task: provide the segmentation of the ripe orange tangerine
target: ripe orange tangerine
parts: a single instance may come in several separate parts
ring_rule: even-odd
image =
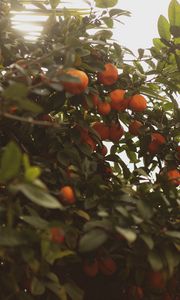
[[[158,289],[163,289],[165,286],[165,281],[164,274],[160,271],[151,271],[148,275],[148,284],[149,284],[151,288]]]
[[[75,203],[75,201],[76,201],[74,192],[71,186],[65,186],[61,188],[59,192],[59,195],[62,200],[66,203],[71,204]]]
[[[60,244],[64,242],[64,234],[63,230],[57,227],[54,227],[50,228],[51,239],[53,242],[58,243]]]
[[[133,135],[140,135],[141,133],[141,128],[143,125],[140,121],[136,120],[135,120],[131,122],[129,126],[129,132]]]
[[[86,275],[90,277],[95,277],[97,275],[99,267],[98,268],[98,263],[96,259],[95,259],[92,261],[85,260],[83,264],[83,270]]]
[[[125,99],[124,96],[126,92],[125,90],[120,89],[116,89],[114,90],[109,94],[111,101],[111,108],[115,110],[120,111],[125,110],[128,106],[128,102],[130,101],[126,101],[129,99]]]
[[[109,139],[109,135],[110,131],[108,126],[104,123],[100,122],[96,122],[92,124],[92,128],[96,131],[102,140],[106,140]]]
[[[91,147],[92,151],[95,151],[96,149],[96,144],[94,140],[89,136],[88,136],[84,138],[83,141],[83,142],[87,144]]]
[[[160,145],[157,143],[153,141],[154,142],[151,142],[148,146],[148,150],[151,154],[155,154],[159,152],[160,148]]]
[[[146,109],[147,105],[147,101],[146,101],[145,97],[139,94],[135,94],[137,95],[132,96],[132,98],[130,98],[129,103],[129,107],[132,111],[137,112],[142,112]]]
[[[97,108],[97,109],[99,113],[99,114],[104,115],[108,115],[111,111],[111,105],[109,103],[105,102],[99,102]]]
[[[112,123],[110,127],[110,131],[109,138],[112,142],[117,143],[123,135],[124,134],[124,130],[122,126],[121,127],[120,123]]]
[[[108,63],[104,65],[104,70],[100,72],[97,74],[98,80],[101,83],[108,86],[113,85],[118,79],[118,70],[116,66],[110,63]]]
[[[98,263],[99,264],[99,268],[100,272],[104,275],[109,276],[113,275],[117,270],[117,265],[115,261],[110,257],[106,257],[101,259],[100,259]]]
[[[176,169],[172,169],[171,171],[170,169],[167,173],[168,180],[177,186],[180,185],[180,171]]]
[[[104,145],[103,145],[101,149],[101,152],[102,156],[106,156],[106,155],[108,151],[107,147]]]
[[[165,143],[166,141],[165,137],[159,133],[158,132],[154,132],[154,134],[153,132],[151,136],[152,142],[158,143],[156,144],[161,145]]]
[[[65,73],[79,80],[79,82],[63,81],[62,83],[65,91],[71,94],[75,95],[80,94],[85,91],[88,85],[89,81],[88,77],[85,72],[84,72],[80,70],[74,69],[70,69],[65,72]]]

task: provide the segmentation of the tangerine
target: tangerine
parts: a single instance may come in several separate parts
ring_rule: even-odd
[[[152,142],[159,144],[157,145],[161,145],[165,143],[166,141],[164,136],[157,132],[154,132],[154,134],[153,132],[151,136]]]
[[[79,82],[63,81],[62,83],[65,91],[71,94],[75,95],[80,94],[85,91],[88,85],[89,81],[88,77],[85,72],[84,72],[80,70],[74,69],[70,69],[65,72],[65,73],[79,80]]]
[[[110,129],[109,138],[112,142],[117,143],[123,135],[124,134],[124,130],[122,126],[121,127],[120,123],[112,123],[110,127]]]
[[[92,124],[92,128],[96,131],[102,140],[106,140],[109,139],[109,135],[110,131],[108,126],[104,123],[100,122],[96,122]]]
[[[95,277],[97,275],[99,267],[98,269],[98,263],[96,259],[95,259],[92,261],[85,260],[83,264],[83,270],[86,275],[90,277]]]
[[[129,132],[133,135],[140,135],[141,133],[141,129],[143,125],[140,121],[135,120],[131,122],[129,126]]]
[[[75,203],[75,201],[76,201],[74,192],[71,186],[65,186],[61,188],[59,194],[60,198],[66,203],[71,204]]]
[[[172,183],[178,186],[179,184],[180,186],[180,171],[176,169],[172,169],[168,171],[167,174],[168,180]]]
[[[101,149],[101,152],[102,156],[106,156],[106,155],[108,151],[107,147],[104,145],[103,145]]]
[[[104,115],[108,115],[110,113],[111,109],[111,105],[109,103],[105,102],[99,102],[98,105],[97,109],[98,109],[99,114]]]
[[[64,232],[62,231],[63,230],[57,227],[52,227],[51,229],[50,227],[51,240],[56,243],[60,244],[64,242]]]
[[[128,106],[128,104],[129,100],[124,98],[124,96],[126,92],[125,90],[120,89],[116,89],[114,90],[109,94],[111,101],[111,108],[115,110],[120,111],[125,110]]]
[[[151,142],[148,146],[148,150],[151,154],[155,154],[159,152],[160,148],[160,145],[157,143],[153,141],[154,142]]]
[[[164,289],[165,287],[165,281],[163,273],[160,271],[151,271],[148,275],[148,282],[151,288],[158,289]]]
[[[101,83],[108,86],[113,85],[118,79],[118,70],[116,66],[110,63],[108,63],[104,65],[104,70],[100,72],[97,74],[98,80]]]
[[[117,265],[115,261],[110,257],[105,257],[107,258],[101,258],[98,263],[100,272],[104,275],[109,276],[113,275],[116,271],[117,269]]]
[[[129,101],[129,107],[132,111],[137,112],[141,112],[145,110],[147,106],[147,102],[144,96],[140,95],[141,94],[137,94],[133,96],[132,97]]]

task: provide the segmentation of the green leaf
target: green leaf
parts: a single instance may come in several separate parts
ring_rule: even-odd
[[[141,234],[140,238],[143,240],[148,247],[148,248],[152,250],[154,247],[154,241],[153,240],[149,235],[145,234]]]
[[[163,263],[160,256],[154,251],[150,251],[148,255],[148,260],[151,266],[154,271],[161,271],[159,270],[163,269]]]
[[[106,24],[108,28],[113,28],[113,20],[111,18],[107,17],[102,17],[104,18],[101,18],[105,24]]]
[[[3,94],[3,95],[6,99],[15,100],[19,100],[27,97],[28,91],[28,87],[23,84],[19,83],[15,83],[11,85],[7,88],[5,90]]]
[[[0,230],[0,246],[11,247],[15,247],[21,245],[26,244],[26,242],[23,238],[20,233],[13,229],[3,228],[1,229]]]
[[[168,20],[162,15],[161,14],[158,20],[158,30],[160,37],[168,41],[169,41],[171,37],[170,30],[170,26]]]
[[[100,30],[96,32],[93,37],[95,38],[93,39],[106,39],[104,40],[108,39],[112,39],[111,38],[113,34],[112,31],[108,30]]]
[[[95,3],[96,7],[102,8],[106,8],[113,7],[118,3],[118,0],[95,0]]]
[[[79,244],[79,251],[82,252],[89,252],[95,250],[105,243],[108,238],[108,237],[107,233],[103,230],[99,229],[94,229],[84,234],[81,238]]]
[[[26,216],[24,215],[20,217],[21,220],[36,228],[40,229],[44,229],[48,227],[49,223],[45,220],[39,217],[35,216]]]
[[[180,262],[180,257],[178,252],[173,248],[167,247],[166,245],[166,249],[165,247],[164,252],[168,266],[170,276],[172,276],[172,275],[174,272],[175,267],[177,267]]]
[[[73,282],[69,282],[64,285],[64,286],[67,293],[70,297],[73,300],[83,300],[84,298],[84,292]]]
[[[137,238],[137,234],[132,230],[127,228],[122,228],[118,226],[116,226],[116,231],[122,235],[129,243],[133,243],[136,239]]]
[[[166,235],[173,238],[178,239],[180,240],[180,232],[178,231],[166,231],[165,234]]]
[[[31,284],[31,289],[30,287],[32,295],[36,296],[41,295],[43,295],[45,292],[45,287],[42,281],[40,281],[37,277],[33,277]]]
[[[128,11],[116,8],[115,9],[111,9],[109,12],[110,17],[115,16],[126,15],[124,16],[129,16],[132,14]]]
[[[168,15],[171,27],[172,26],[180,26],[180,5],[177,0],[172,0],[169,5],[168,11]]]
[[[25,176],[26,180],[30,181],[31,182],[32,182],[39,177],[41,173],[41,169],[38,167],[29,167],[25,172]]]
[[[161,39],[157,38],[154,38],[153,41],[153,43],[156,49],[157,48],[159,50],[160,50],[165,47],[164,43],[162,43]]]
[[[16,190],[21,192],[30,200],[38,205],[46,208],[55,209],[63,209],[63,207],[59,201],[48,193],[48,191],[30,183],[23,183],[25,184],[20,184],[13,188]]]
[[[0,180],[5,181],[7,181],[15,177],[19,173],[21,164],[21,156],[22,158],[21,152],[19,148],[14,142],[10,142],[6,147],[4,152],[2,156],[1,162],[0,175]]]
[[[149,219],[151,218],[153,214],[153,210],[151,206],[148,204],[144,202],[146,201],[138,200],[137,203],[137,207],[140,213],[144,219]]]

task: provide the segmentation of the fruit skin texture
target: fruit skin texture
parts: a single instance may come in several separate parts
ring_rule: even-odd
[[[102,156],[106,156],[106,155],[108,151],[106,146],[104,145],[103,145],[100,152],[101,152]]]
[[[92,151],[95,151],[96,149],[96,144],[93,139],[89,136],[85,137],[87,138],[84,138],[83,142],[87,144],[91,147]]]
[[[139,94],[137,94],[133,96],[132,97],[129,102],[129,107],[132,111],[137,112],[142,112],[146,109],[147,105],[147,102],[145,98],[143,98],[145,97]]]
[[[108,63],[104,65],[105,70],[102,71],[97,74],[98,80],[101,83],[108,86],[112,85],[117,81],[118,77],[118,70],[115,65],[111,64],[112,63]]]
[[[95,277],[97,274],[99,270],[98,263],[99,262],[95,259],[92,261],[85,260],[83,264],[83,270],[86,275],[90,277]]]
[[[128,107],[129,99],[124,99],[124,94],[125,96],[126,91],[121,89],[117,89],[113,90],[109,95],[111,100],[111,108],[117,111],[121,111],[125,110]]]
[[[71,186],[65,186],[61,188],[59,194],[60,197],[63,201],[64,202],[68,204],[72,204],[76,202],[74,201],[76,201],[74,192]]]
[[[148,146],[148,150],[151,154],[155,154],[159,152],[160,148],[159,144],[158,144],[155,142],[151,142]]]
[[[64,242],[64,234],[63,232],[60,228],[56,227],[52,227],[51,229],[50,227],[51,240],[56,243],[60,244]]]
[[[109,103],[105,102],[99,102],[97,108],[97,109],[99,113],[99,114],[104,115],[108,115],[111,111],[111,105]]]
[[[138,300],[143,299],[144,295],[143,289],[141,287],[134,285],[135,286],[131,286],[128,291],[128,299],[130,300],[135,299],[133,300]]]
[[[113,275],[116,271],[117,269],[117,265],[115,261],[110,257],[108,257],[100,259],[98,263],[100,272],[104,275],[109,276]]]
[[[85,91],[88,85],[89,81],[88,77],[85,72],[75,69],[71,69],[67,71],[66,70],[66,74],[71,75],[73,77],[78,78],[80,82],[73,82],[63,81],[62,83],[65,91],[74,95],[80,94]]]
[[[153,132],[151,136],[152,142],[158,143],[156,144],[161,145],[165,143],[166,141],[165,137],[159,133],[158,132],[154,132],[154,134]]]
[[[92,128],[98,133],[102,140],[106,140],[110,138],[109,137],[110,132],[109,127],[104,123],[100,122],[96,122],[92,124]]]
[[[165,280],[162,272],[158,271],[157,272],[153,271],[149,273],[148,276],[148,283],[151,288],[156,289],[164,289],[165,285]]]
[[[141,134],[141,130],[140,130],[143,125],[140,121],[135,120],[131,122],[129,126],[129,131],[131,134],[136,136],[137,134],[137,136]]]
[[[177,185],[176,186],[180,185],[180,171],[176,169],[171,169],[173,170],[169,170],[167,173],[168,180],[173,184]]]
[[[110,131],[109,138],[112,142],[117,143],[123,135],[124,134],[124,130],[120,124],[118,123],[112,123],[110,127]]]

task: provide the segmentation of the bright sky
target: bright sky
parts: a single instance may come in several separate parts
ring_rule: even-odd
[[[147,48],[152,46],[152,39],[158,36],[157,26],[157,22],[158,18],[161,14],[167,17],[168,13],[168,7],[171,0],[119,0],[118,7],[122,9],[128,10],[132,13],[132,17],[123,17],[124,25],[117,24],[118,29],[115,29],[115,38],[123,45],[129,48],[133,51],[137,50],[139,48]]]
[[[132,13],[132,17],[121,17],[120,20],[124,22],[125,26],[116,22],[114,32],[114,38],[118,40],[120,44],[125,46],[129,48],[133,51],[135,51],[139,48],[149,48],[152,44],[152,39],[158,36],[157,29],[157,21],[160,14],[167,16],[168,6],[171,0],[119,0],[117,7],[121,9],[128,10]],[[26,15],[25,17],[21,15],[21,19],[24,18],[27,23],[22,26],[22,23],[19,28],[23,31],[29,31],[29,38],[31,38],[31,35],[38,35],[39,28],[36,26],[32,26],[28,27],[30,22],[31,17]],[[61,0],[61,6],[67,6],[66,1],[69,2],[68,7],[81,8],[88,7],[84,0]],[[17,15],[16,20],[20,18]],[[42,16],[37,18],[44,18]]]

